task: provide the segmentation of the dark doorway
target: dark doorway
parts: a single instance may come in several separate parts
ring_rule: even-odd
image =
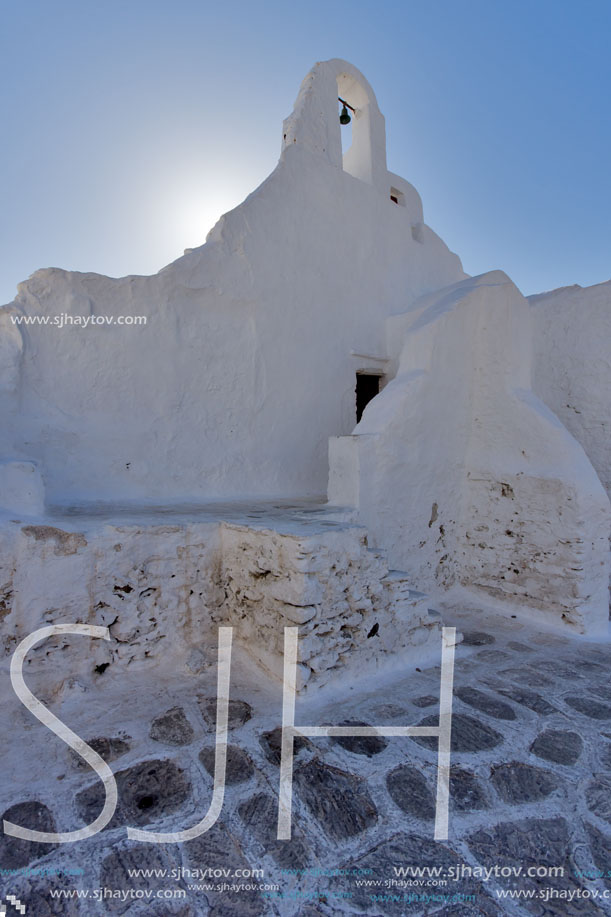
[[[360,422],[363,412],[368,403],[379,393],[381,376],[369,373],[357,372],[356,377],[356,422]]]

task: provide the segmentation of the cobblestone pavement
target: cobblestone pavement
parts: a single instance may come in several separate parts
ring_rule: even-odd
[[[210,831],[187,843],[157,845],[127,840],[125,825],[171,831],[197,823],[210,803],[214,769],[215,669],[191,679],[138,675],[120,689],[99,679],[68,721],[112,765],[119,788],[119,804],[111,825],[93,838],[74,845],[42,845],[0,836],[3,893],[16,895],[36,917],[109,914],[161,917],[288,915],[428,915],[464,917],[479,915],[611,915],[611,647],[536,631],[520,621],[445,612],[445,624],[457,624],[465,639],[456,649],[449,839],[434,842],[436,739],[426,738],[303,738],[296,743],[292,840],[276,840],[282,688],[260,678],[238,654],[234,659],[226,792],[220,819]],[[69,830],[95,818],[103,805],[102,787],[84,763],[36,724],[19,752],[9,749],[2,792],[5,819],[40,830]],[[297,723],[436,724],[440,668],[423,664],[418,670],[347,687],[317,702],[297,700]],[[51,898],[51,891],[88,890],[89,899]],[[424,878],[399,872],[410,865],[424,870]],[[132,869],[158,870],[147,877],[129,875]],[[99,889],[107,890],[103,903],[92,897]],[[213,870],[203,877],[194,870]]]

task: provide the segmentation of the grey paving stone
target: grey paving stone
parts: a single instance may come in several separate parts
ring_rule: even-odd
[[[470,716],[458,713],[454,713],[452,718],[451,751],[456,753],[460,752],[469,753],[485,751],[496,747],[503,742],[503,736],[487,724],[479,721]],[[415,736],[411,740],[429,749],[436,751],[439,743],[435,737]],[[434,715],[426,717],[419,722],[418,726],[433,726],[438,724],[438,718]]]
[[[113,828],[120,825],[133,826],[141,826],[148,825],[179,809],[189,797],[191,792],[190,783],[184,771],[171,761],[166,759],[154,759],[139,763],[115,774],[118,790],[118,803],[116,812],[108,827]],[[90,823],[99,815],[104,803],[104,788],[100,781],[77,794],[76,798],[76,808],[81,819],[86,823]]]
[[[469,771],[453,766],[450,771],[450,805],[454,811],[468,813],[472,811],[480,810],[489,808],[488,796],[482,784],[475,775]]]
[[[342,917],[347,917],[347,912],[333,909],[332,911],[326,907],[324,903],[320,904],[311,902],[300,906],[298,913],[298,917],[328,917],[333,914],[342,915]]]
[[[366,736],[362,737],[332,737],[331,742],[354,754],[372,757],[381,753],[388,746],[388,741],[384,738],[380,736]],[[371,724],[362,721],[352,720],[346,720],[336,725],[347,726],[367,726]]]
[[[555,654],[555,648],[559,647],[566,648],[567,638],[558,637],[547,632],[537,634],[531,637],[531,643],[535,644],[540,647]]]
[[[386,778],[386,783],[389,794],[397,806],[405,813],[423,820],[433,820],[435,816],[435,799],[427,780],[418,768],[408,765],[401,765],[390,772]]]
[[[87,744],[103,758],[108,763],[123,755],[129,751],[131,746],[126,737],[97,737],[92,739],[87,740]],[[89,766],[84,760],[71,749],[69,751],[72,764],[77,767],[83,769],[89,768]]]
[[[538,661],[538,668],[542,671],[548,673],[556,678],[561,678],[564,682],[569,684],[577,679],[583,677],[583,675],[573,661],[569,662],[564,662],[556,658],[543,658]]]
[[[611,660],[611,650],[608,644],[603,643],[599,643],[594,646],[590,643],[587,648],[587,658],[599,662],[607,668]]]
[[[182,845],[183,860],[189,868],[202,868],[240,870],[251,868],[260,868],[259,862],[250,864],[244,855],[239,841],[225,824],[217,822],[210,830],[187,842]],[[225,892],[221,894],[215,891],[207,891],[206,895],[210,904],[210,915],[221,917],[255,917],[268,913],[268,909],[259,891]]]
[[[253,835],[259,843],[263,845],[267,854],[271,855],[277,864],[284,869],[303,869],[313,864],[314,858],[299,826],[295,823],[296,819],[293,815],[293,821],[290,840],[280,841],[276,839],[278,811],[278,801],[271,796],[263,792],[255,795],[239,805],[238,813],[245,826]]]
[[[362,855],[345,864],[346,869],[371,869],[370,878],[383,880],[394,876],[394,867],[403,867],[410,864],[423,868],[429,867],[447,869],[458,866],[465,859],[445,843],[436,842],[427,836],[411,834],[398,834],[378,844]],[[450,895],[457,893],[475,896],[482,913],[490,917],[497,915],[498,910],[483,888],[481,883],[469,878],[456,883],[451,882],[440,891]],[[399,901],[385,901],[377,905],[388,917],[399,917],[403,915],[428,914],[441,907],[441,903],[436,903],[426,912],[420,902],[403,898],[403,890],[399,890]],[[371,897],[372,893],[371,887],[357,887],[352,881],[342,886],[354,894],[349,903],[350,909],[355,908],[359,911],[369,911],[377,906]],[[389,892],[382,887],[379,892],[384,894]],[[434,893],[437,889],[427,889],[427,892]]]
[[[363,832],[375,824],[377,820],[377,810],[369,794],[366,783],[362,778],[325,764],[316,758],[294,771],[294,787],[300,797],[331,839],[341,841],[355,836]]]
[[[233,785],[247,781],[253,776],[255,769],[251,758],[243,749],[235,745],[227,745],[227,756],[225,774],[225,781],[226,785]],[[199,759],[208,773],[214,777],[215,769],[215,746],[210,746],[203,749],[199,755]]]
[[[126,912],[126,917],[208,917],[209,913],[208,901],[203,892],[197,892],[197,909],[186,903],[173,902],[168,900],[154,906],[149,902],[135,905]]]
[[[491,781],[497,792],[504,801],[511,804],[534,802],[547,797],[558,788],[559,783],[553,774],[541,769],[521,762],[514,761],[509,763],[499,765],[491,768]]]
[[[593,694],[606,700],[611,701],[611,686],[605,683],[601,684],[597,684],[592,681],[588,686],[588,690]]]
[[[611,824],[611,776],[603,775],[596,775],[587,785],[585,793],[586,803],[590,811],[599,818]]]
[[[1,832],[0,837],[0,867],[4,869],[15,869],[24,867],[46,855],[60,845],[54,844],[44,844],[13,837]],[[9,821],[19,826],[33,830],[52,832],[57,830],[53,816],[48,807],[35,799],[14,804],[2,814],[1,819]]]
[[[477,661],[483,661],[489,664],[493,664],[502,663],[510,657],[507,653],[497,649],[487,649],[480,651],[477,655]]]
[[[194,731],[186,716],[182,707],[177,706],[172,708],[153,720],[149,734],[152,739],[161,743],[174,746],[184,746],[192,743],[194,736]]]
[[[439,698],[435,696],[431,695],[425,695],[413,699],[412,702],[416,707],[423,708],[439,704]]]
[[[225,896],[210,908],[207,917],[256,917],[254,915],[271,914],[264,902],[260,900],[249,900],[244,898],[244,893],[235,893],[230,901]]]
[[[403,707],[396,704],[387,703],[376,705],[371,711],[371,717],[375,724],[386,724],[387,721],[393,721],[398,720],[407,723],[410,716],[409,712]]]
[[[569,858],[570,838],[567,823],[562,817],[543,819],[532,818],[517,822],[501,823],[493,827],[479,830],[467,838],[468,847],[479,862],[489,868],[522,866],[522,875],[499,878],[499,884],[502,888],[540,891],[547,888],[554,889],[558,892],[567,891],[579,892],[583,887],[574,879],[574,868]],[[598,915],[602,912],[586,898],[575,898],[571,903],[567,898],[545,901],[539,898],[524,899],[520,903],[525,910],[538,916],[549,915],[571,917],[579,915]],[[564,867],[564,876],[529,877],[524,874],[530,866]]]
[[[587,873],[590,878],[600,878],[607,888],[611,888],[611,837],[604,835],[598,828],[586,822],[585,827],[588,838],[593,861],[594,869]]]
[[[281,760],[281,750],[282,728],[277,726],[275,729],[263,733],[259,740],[262,749],[268,761],[275,765],[279,765]],[[301,736],[297,736],[294,741],[293,747],[295,756],[305,749],[314,747],[310,740]]]
[[[584,673],[590,678],[594,678],[599,675],[606,679],[608,675],[608,666],[602,664],[594,660],[581,657],[571,657],[567,662],[576,668],[579,672]]]
[[[480,646],[492,644],[496,642],[496,638],[491,634],[481,631],[465,631],[463,634],[463,645],[470,646]]]
[[[491,899],[487,898],[479,903],[450,903],[448,906],[434,912],[436,917],[481,917],[482,914],[486,917],[491,917],[502,914],[501,910],[495,905]]]
[[[510,721],[516,719],[516,714],[511,706],[499,700],[476,689],[466,686],[456,688],[454,693],[461,701],[490,716],[497,719]]]
[[[498,693],[539,714],[545,716],[556,712],[556,708],[551,705],[545,698],[533,691],[516,687],[509,687],[507,688],[497,688]]]
[[[611,770],[611,744],[607,743],[601,747],[600,754],[600,758],[602,766],[607,770]]]
[[[235,869],[250,866],[243,853],[241,844],[237,837],[231,832],[225,823],[218,821],[207,831],[195,838],[182,844],[183,864],[190,869],[208,867],[212,869]]]
[[[103,861],[100,870],[100,887],[116,890],[155,891],[165,888],[185,888],[180,880],[163,877],[158,878],[151,873],[145,877],[128,874],[133,870],[166,870],[170,872],[182,864],[176,845],[165,845],[147,844],[131,842],[129,845],[113,848]],[[104,900],[104,909],[109,913],[123,914],[129,910],[134,901],[122,901],[118,898],[109,897]]]
[[[549,730],[540,734],[530,746],[530,751],[542,759],[567,766],[572,766],[578,761],[583,747],[583,741],[577,733],[565,730]]]
[[[563,699],[567,705],[578,712],[592,719],[599,720],[606,720],[611,719],[611,707],[607,706],[592,698],[581,696],[568,696]]]
[[[554,684],[552,680],[529,666],[523,665],[524,666],[507,668],[498,673],[499,676],[503,676],[507,679],[515,682],[520,686],[524,686],[538,688],[550,687]]]
[[[230,700],[228,707],[228,726],[232,729],[236,729],[242,726],[252,718],[252,707],[246,702],[242,700]],[[204,719],[209,728],[216,729],[216,723],[217,697],[197,697],[198,705]]]
[[[522,643],[515,641],[510,641],[507,645],[510,649],[516,652],[525,653],[531,653],[535,651],[534,648]]]
[[[209,913],[208,901],[203,892],[195,892],[197,902],[196,909],[187,903],[172,902],[171,900],[167,900],[159,904],[143,903],[134,905],[126,913],[125,917],[208,917]]]

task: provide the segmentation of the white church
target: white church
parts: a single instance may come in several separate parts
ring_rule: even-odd
[[[231,624],[253,659],[273,675],[281,673],[283,626],[300,626],[300,687],[327,682],[337,673],[377,668],[398,654],[417,654],[438,641],[441,609],[454,603],[538,622],[542,626],[601,640],[608,633],[611,459],[611,283],[561,289],[526,299],[501,270],[472,277],[424,220],[421,199],[412,184],[386,169],[385,121],[366,78],[347,61],[332,60],[316,64],[302,83],[293,112],[283,123],[281,158],[271,175],[242,204],[222,217],[202,244],[152,276],[112,277],[44,268],[20,285],[16,300],[0,309],[0,399],[3,435],[0,470],[0,608],[5,652],[41,625],[68,620],[109,626],[113,640],[93,650],[97,668],[123,660],[145,666],[157,659],[195,672],[219,624]],[[146,323],[55,327],[23,317],[146,315]],[[340,115],[352,124],[352,146],[342,155]]]

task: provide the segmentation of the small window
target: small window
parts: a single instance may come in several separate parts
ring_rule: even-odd
[[[380,382],[383,377],[379,374],[363,372],[357,372],[356,377],[356,422],[360,422],[363,412],[369,403],[380,391]]]
[[[403,193],[397,189],[391,186],[390,193],[390,198],[392,202],[400,206],[405,206],[405,197]]]

